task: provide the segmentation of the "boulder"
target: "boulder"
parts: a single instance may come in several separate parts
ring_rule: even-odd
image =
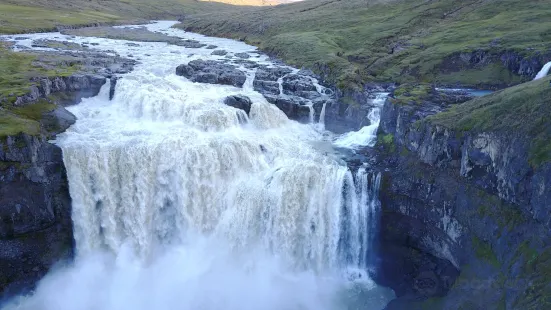
[[[297,91],[317,91],[315,86],[312,81],[309,77],[297,74],[291,74],[283,77],[283,87],[284,93],[288,94],[292,94]]]
[[[215,45],[209,45],[205,48],[208,49],[215,49],[218,47]]]
[[[250,55],[247,53],[236,53],[235,56],[239,58],[246,59],[250,58]]]
[[[214,84],[231,85],[237,87],[242,87],[246,80],[246,76],[244,72],[236,68],[236,66],[217,61],[207,60],[195,60],[185,64],[181,65],[176,68],[176,75],[183,76],[194,82]]]
[[[183,46],[187,48],[201,48],[207,46],[207,44],[200,43],[199,41],[191,40],[181,40],[183,41],[175,42],[176,45]]]
[[[214,50],[211,54],[211,55],[222,56],[226,55],[228,52],[224,50]]]
[[[305,123],[308,123],[310,119],[310,107],[306,105],[308,101],[302,98],[294,96],[282,96],[264,95],[267,101],[277,106],[280,110],[284,112],[288,118],[294,120]]]
[[[240,109],[246,112],[248,116],[250,111],[252,103],[249,97],[241,95],[231,95],[233,96],[229,96],[224,99],[224,104],[231,106],[235,108]]]
[[[254,90],[259,92],[264,95],[278,95],[280,94],[279,85],[277,82],[273,81],[268,81],[255,79],[253,83],[253,86]]]

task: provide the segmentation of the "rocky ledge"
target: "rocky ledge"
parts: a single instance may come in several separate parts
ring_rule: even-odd
[[[183,76],[194,82],[228,85],[238,87],[242,87],[246,80],[246,76],[244,72],[238,69],[236,66],[222,62],[210,60],[194,60],[186,64],[181,65],[176,68],[176,75]]]

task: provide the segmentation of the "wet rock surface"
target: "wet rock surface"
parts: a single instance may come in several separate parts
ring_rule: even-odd
[[[197,82],[215,84],[231,85],[237,87],[242,87],[246,80],[246,76],[244,72],[238,69],[233,65],[221,62],[209,60],[194,60],[186,64],[181,65],[176,68],[176,74],[180,76],[184,76],[192,81]]]
[[[228,53],[227,51],[223,50],[214,50],[211,54],[211,55],[224,56]]]
[[[250,99],[250,98],[247,97],[242,95],[232,95],[234,96],[229,96],[225,98],[224,103],[225,104],[232,107],[243,110],[247,114],[249,114],[251,107],[252,103]]]

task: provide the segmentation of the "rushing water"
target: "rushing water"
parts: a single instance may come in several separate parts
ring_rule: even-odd
[[[546,76],[550,72],[551,68],[551,62],[547,62],[538,73],[535,78],[534,80],[540,79]]]
[[[347,148],[355,148],[368,146],[373,147],[376,142],[377,132],[380,122],[380,111],[389,94],[390,93],[378,93],[372,103],[373,107],[368,115],[369,125],[362,127],[359,131],[346,133],[336,139],[334,143],[337,146]]]
[[[68,37],[58,34],[34,34],[17,43],[30,45],[31,39],[56,37],[60,40],[97,43],[97,49],[114,51],[123,56],[132,55],[141,60],[134,70],[118,81],[114,98],[110,102],[107,83],[98,95],[70,108],[79,120],[55,141],[62,149],[68,174],[73,210],[72,214],[77,255],[73,265],[53,272],[42,281],[34,294],[16,299],[7,309],[50,309],[60,310],[91,309],[229,309],[278,309],[381,309],[393,294],[373,284],[366,271],[378,206],[377,195],[379,179],[362,168],[354,175],[338,160],[315,146],[328,135],[319,124],[302,124],[292,121],[251,88],[254,70],[242,68],[249,76],[244,88],[196,83],[175,75],[175,66],[196,59],[224,59],[207,49],[191,49],[160,43],[138,42],[139,46],[129,47],[126,41],[95,38]],[[173,22],[159,22],[146,26],[151,30],[198,40],[216,45],[233,53],[254,51],[253,47],[231,40],[206,37],[169,28]],[[378,109],[373,109],[369,128],[338,140],[338,145],[371,144],[378,121]],[[224,97],[235,94],[247,95],[253,102],[250,115],[223,104]],[[267,56],[252,54],[251,60],[264,64],[271,64]]]

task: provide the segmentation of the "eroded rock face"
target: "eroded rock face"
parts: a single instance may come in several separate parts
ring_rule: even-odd
[[[513,132],[458,132],[421,120],[448,107],[453,102],[413,102],[409,104],[395,104],[388,100],[382,110],[380,134],[392,137],[378,143],[375,166],[383,175],[380,196],[383,214],[381,219],[380,248],[381,265],[375,278],[395,289],[399,298],[391,303],[386,309],[509,309],[522,308],[531,302],[527,296],[535,283],[550,283],[549,274],[539,272],[529,266],[548,264],[551,243],[548,200],[551,194],[547,185],[551,176],[551,165],[545,164],[535,168],[528,163],[528,151],[530,143],[526,138]],[[532,296],[539,306],[546,304],[542,298]],[[548,293],[545,288],[537,288],[540,297]]]
[[[71,204],[66,173],[60,148],[47,142],[51,136],[31,136],[24,134],[0,138],[0,246],[2,250],[0,254],[0,297],[19,293],[32,287],[55,264],[73,258],[73,242],[71,212]],[[74,116],[63,108],[59,107],[44,117],[43,126],[63,131],[77,120]]]
[[[229,85],[237,87],[242,87],[246,80],[246,76],[244,72],[240,70],[235,66],[221,62],[209,60],[194,60],[186,64],[181,65],[176,68],[176,74],[187,78],[194,82]]]

